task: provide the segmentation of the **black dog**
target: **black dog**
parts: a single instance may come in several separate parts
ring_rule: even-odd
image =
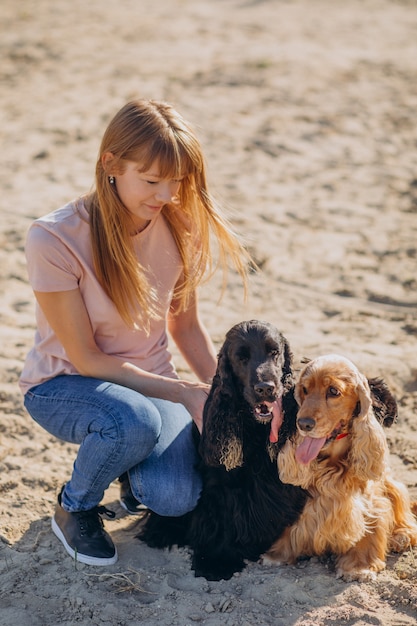
[[[287,341],[275,327],[268,323],[251,321],[238,324],[228,332],[219,354],[217,370],[204,410],[202,435],[199,444],[203,482],[202,494],[194,511],[180,518],[162,517],[150,511],[139,537],[152,547],[164,547],[176,545],[189,545],[193,551],[192,566],[196,576],[203,576],[210,580],[227,579],[245,567],[245,560],[256,561],[280,535],[284,529],[297,519],[303,508],[306,496],[301,488],[283,484],[279,479],[276,462],[278,451],[295,429],[297,406],[293,396],[292,355]]]

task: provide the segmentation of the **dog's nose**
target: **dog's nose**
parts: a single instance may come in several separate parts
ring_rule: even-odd
[[[300,418],[297,420],[297,424],[300,429],[300,430],[308,432],[312,431],[314,428],[316,423],[314,419],[309,417],[304,417],[306,418]]]
[[[267,382],[260,382],[254,385],[254,389],[256,393],[259,397],[263,398],[272,396],[275,390],[275,386],[273,382],[269,382],[265,381]]]

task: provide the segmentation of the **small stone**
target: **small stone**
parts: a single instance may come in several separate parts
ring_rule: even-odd
[[[219,607],[221,612],[225,612],[231,607],[232,603],[231,599],[230,598],[226,598],[223,602],[221,602]]]

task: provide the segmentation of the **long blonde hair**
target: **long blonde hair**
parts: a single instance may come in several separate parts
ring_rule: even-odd
[[[182,259],[183,277],[174,294],[180,305],[179,310],[186,308],[191,294],[204,279],[212,275],[219,264],[223,268],[225,281],[229,257],[246,286],[246,276],[250,258],[208,192],[204,160],[201,147],[192,129],[168,103],[149,100],[138,100],[127,103],[111,120],[103,136],[96,166],[96,186],[87,202],[90,213],[90,223],[95,270],[99,281],[127,324],[148,328],[150,319],[159,317],[158,304],[144,272],[135,255],[131,236],[132,226],[131,215],[119,198],[116,187],[109,182],[109,172],[123,172],[127,161],[135,161],[147,172],[156,161],[161,178],[182,179],[178,195],[178,202],[165,204],[163,214],[168,223]],[[211,232],[215,236],[218,246],[216,263],[211,248]],[[102,155],[110,152],[114,158],[103,163]]]

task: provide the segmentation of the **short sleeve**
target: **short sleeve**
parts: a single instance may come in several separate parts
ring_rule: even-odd
[[[30,228],[27,236],[25,250],[29,280],[33,290],[43,292],[67,291],[78,288],[80,277],[80,269],[71,251],[59,237],[42,226],[35,223]]]

